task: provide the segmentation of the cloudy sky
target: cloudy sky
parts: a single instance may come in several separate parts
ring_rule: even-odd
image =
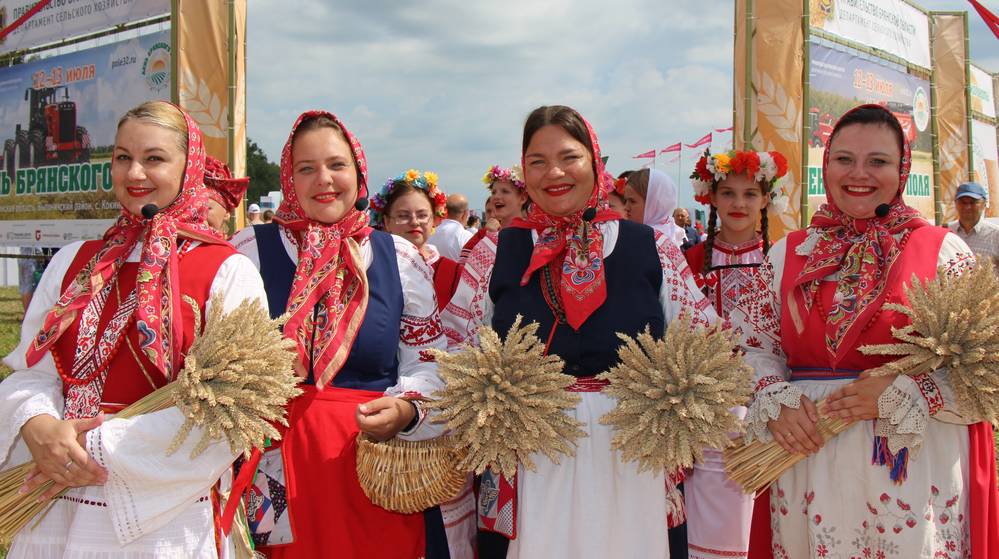
[[[524,117],[541,104],[569,104],[581,112],[595,127],[613,173],[642,164],[631,156],[680,141],[692,142],[714,128],[731,127],[733,8],[732,0],[485,0],[481,1],[433,0],[406,3],[389,0],[253,0],[248,3],[248,133],[275,162],[298,113],[317,107],[335,112],[362,141],[369,160],[369,180],[374,186],[411,167],[436,171],[445,190],[463,192],[480,208],[487,193],[479,179],[489,165],[517,163]],[[990,71],[999,71],[999,43],[974,11],[970,15],[973,60]],[[935,10],[970,10],[965,0],[921,0],[922,7]],[[997,0],[982,2],[999,13]],[[662,158],[659,168],[676,173]],[[724,144],[729,135],[715,134]],[[692,164],[685,158],[683,175]]]

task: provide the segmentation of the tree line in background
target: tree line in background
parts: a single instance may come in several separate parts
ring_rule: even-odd
[[[248,138],[246,153],[246,172],[250,180],[247,193],[245,197],[247,205],[251,203],[256,203],[270,191],[280,190],[280,172],[279,165],[270,161],[264,152],[252,139]]]

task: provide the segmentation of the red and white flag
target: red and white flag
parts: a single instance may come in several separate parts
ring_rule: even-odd
[[[681,141],[671,145],[661,150],[659,154],[662,154],[681,151]]]
[[[654,149],[649,151],[633,156],[633,158],[655,158],[656,156],[656,150]]]
[[[727,127],[729,128],[715,129],[715,132],[721,133],[728,132],[733,130],[733,127]]]
[[[969,1],[982,18],[990,30],[994,33],[997,38],[999,38],[999,16],[997,16],[991,12],[981,4],[975,0],[969,0]]]
[[[684,144],[689,148],[696,148],[701,146],[710,144],[712,141],[712,133],[710,132],[692,144]]]

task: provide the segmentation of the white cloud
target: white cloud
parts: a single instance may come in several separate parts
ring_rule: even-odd
[[[360,138],[367,152],[373,187],[411,166],[439,172],[445,190],[465,192],[479,208],[486,196],[479,179],[489,164],[513,165],[519,157],[522,123],[529,111],[542,104],[562,103],[574,106],[593,123],[613,172],[640,166],[645,160],[633,160],[632,155],[679,141],[691,142],[714,128],[729,127],[732,119],[733,0],[621,0],[612,3],[589,0],[515,0],[468,2],[443,0],[403,3],[390,0],[328,2],[320,0],[253,0],[248,7],[248,133],[276,161],[294,120],[303,109],[322,108],[337,113]],[[999,56],[993,36],[978,58],[985,67]],[[937,0],[935,9],[968,9],[962,0]],[[681,174],[686,177],[693,162],[685,156]],[[720,145],[729,139],[727,134],[717,134]]]

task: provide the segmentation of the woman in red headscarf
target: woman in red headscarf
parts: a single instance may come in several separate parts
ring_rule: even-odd
[[[155,100],[132,109],[119,121],[111,166],[112,190],[122,209],[118,220],[102,239],[72,243],[58,252],[46,270],[22,324],[20,345],[4,360],[15,372],[0,385],[0,412],[11,427],[0,434],[2,469],[32,458],[37,465],[27,485],[30,489],[49,479],[55,482],[46,499],[69,487],[35,527],[21,530],[7,557],[215,557],[232,547],[213,530],[213,486],[235,458],[227,443],[220,441],[192,460],[189,453],[201,436],[190,436],[181,449],[167,457],[165,450],[185,418],[176,407],[130,419],[105,419],[174,379],[195,336],[196,314],[205,315],[212,295],[223,292],[225,308],[233,308],[247,298],[265,299],[262,281],[250,261],[219,239],[205,224],[209,198],[203,184],[204,154],[200,130],[187,115],[171,104]]]
[[[208,191],[209,201],[209,209],[206,223],[226,239],[230,236],[226,231],[226,224],[240,204],[248,188],[249,178],[234,178],[228,166],[212,156],[206,156],[205,185]]]
[[[604,172],[596,136],[581,115],[567,106],[544,106],[533,111],[525,122],[522,153],[525,183],[531,203],[526,219],[518,219],[495,238],[486,236],[472,251],[462,276],[462,285],[445,312],[454,341],[474,341],[477,326],[488,323],[503,336],[520,314],[526,323],[539,322],[539,335],[548,342],[548,351],[564,359],[566,373],[579,379],[569,390],[581,393],[581,403],[569,413],[582,423],[587,436],[578,439],[575,457],[563,457],[558,465],[542,455],[533,456],[537,471],[520,470],[513,481],[484,474],[479,509],[482,526],[510,537],[508,556],[521,558],[578,557],[636,557],[661,559],[669,557],[667,526],[682,519],[682,498],[666,472],[639,472],[635,463],[623,463],[610,447],[612,431],[598,419],[617,405],[615,400],[600,391],[606,383],[593,377],[617,364],[618,332],[634,336],[647,329],[660,338],[669,322],[685,314],[701,325],[717,318],[697,287],[681,253],[674,243],[645,225],[625,221],[608,207],[607,197],[614,178]],[[496,550],[480,548],[480,558]],[[458,293],[471,294],[459,302]]]
[[[860,345],[892,342],[891,329],[907,323],[903,314],[883,308],[886,303],[906,303],[904,289],[913,278],[934,278],[939,267],[958,275],[975,261],[966,243],[945,229],[931,226],[902,199],[910,168],[910,149],[898,120],[881,105],[864,105],[847,112],[835,127],[826,148],[823,169],[827,201],[814,215],[808,229],[791,233],[770,249],[750,297],[744,298],[730,315],[734,326],[742,332],[748,361],[756,371],[756,391],[747,418],[749,437],[776,441],[787,450],[808,455],[770,487],[771,545],[760,557],[933,557],[986,559],[999,551],[994,454],[990,430],[956,405],[945,369],[924,376],[868,377],[862,371],[885,363],[890,357],[862,355]],[[815,425],[820,413],[862,421],[824,442]],[[754,518],[754,548],[762,527]]]
[[[403,238],[370,229],[367,211],[367,164],[361,145],[338,118],[326,111],[304,112],[294,124],[281,157],[282,203],[273,224],[257,225],[239,232],[231,242],[260,268],[272,315],[290,314],[283,333],[298,344],[297,372],[302,376],[304,393],[288,405],[288,428],[279,447],[263,457],[257,480],[267,480],[251,490],[248,515],[258,548],[270,557],[387,557],[410,559],[424,556],[425,542],[423,515],[393,513],[370,503],[357,481],[355,458],[358,431],[381,441],[395,437],[416,441],[439,435],[444,428],[427,420],[417,402],[442,387],[434,362],[424,350],[445,347],[433,292],[432,271],[414,245]]]

